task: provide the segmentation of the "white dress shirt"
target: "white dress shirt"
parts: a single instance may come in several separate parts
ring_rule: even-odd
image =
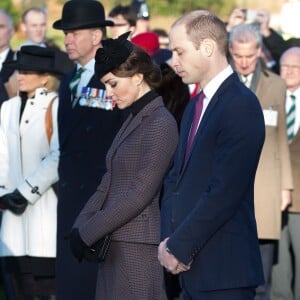
[[[81,75],[80,81],[78,85],[76,96],[79,97],[81,94],[82,88],[85,86],[87,86],[94,73],[94,71],[95,59],[92,59],[84,66],[79,65],[78,63],[77,68],[78,70],[80,67],[84,68],[84,72]]]
[[[206,109],[210,101],[218,89],[221,85],[233,72],[233,70],[231,66],[229,65],[215,77],[203,88],[203,91],[205,95],[205,97],[203,101],[203,107],[200,119],[198,125],[198,127],[204,115]]]
[[[0,71],[2,70],[3,62],[5,61],[9,51],[9,48],[8,48],[0,53]]]
[[[286,97],[286,114],[287,114],[292,104],[292,100],[290,96],[293,95],[296,97],[295,102],[296,109],[295,116],[294,135],[294,137],[297,133],[299,129],[300,125],[300,87],[292,93],[291,91],[287,90]]]

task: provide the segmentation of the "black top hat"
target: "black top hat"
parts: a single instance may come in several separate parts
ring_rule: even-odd
[[[103,5],[99,2],[94,0],[72,0],[65,3],[62,13],[62,19],[58,20],[53,23],[53,28],[63,30],[83,29],[94,28],[109,26],[113,26],[114,23],[111,21],[105,20],[105,16],[104,9]]]
[[[119,66],[124,63],[131,53],[133,49],[133,45],[127,38],[131,32],[126,32],[118,37],[117,39],[107,39],[102,42],[103,48],[99,48],[96,53],[95,60],[95,75],[99,78],[103,77],[103,76]]]
[[[49,73],[61,76],[62,72],[55,68],[55,54],[54,50],[34,45],[28,46],[22,46],[17,53],[17,59],[12,61],[5,62],[4,65],[12,68],[18,70],[26,71],[30,71],[42,73]]]

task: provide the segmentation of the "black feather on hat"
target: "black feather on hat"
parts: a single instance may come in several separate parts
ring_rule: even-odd
[[[118,37],[117,39],[108,39],[103,41],[102,44],[103,48],[99,48],[96,53],[95,60],[95,74],[99,79],[123,63],[124,63],[131,53],[133,49],[132,42],[128,41],[128,37],[131,32],[126,32]]]

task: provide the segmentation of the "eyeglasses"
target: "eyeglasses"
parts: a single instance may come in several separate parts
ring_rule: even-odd
[[[115,23],[113,27],[117,26],[118,27],[125,26],[129,26],[129,23]]]
[[[298,65],[293,65],[284,64],[280,65],[280,68],[284,70],[290,69],[295,70],[300,70],[300,66]]]

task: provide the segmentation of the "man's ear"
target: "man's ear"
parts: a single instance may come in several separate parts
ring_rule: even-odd
[[[103,32],[99,29],[95,29],[93,32],[93,44],[95,45],[99,45],[101,43],[103,36]]]
[[[211,57],[212,56],[214,52],[216,47],[216,43],[211,39],[209,39],[207,38],[202,41],[201,40],[200,49],[203,55],[207,57]]]
[[[21,31],[25,33],[26,31],[26,26],[22,21],[20,25]]]

